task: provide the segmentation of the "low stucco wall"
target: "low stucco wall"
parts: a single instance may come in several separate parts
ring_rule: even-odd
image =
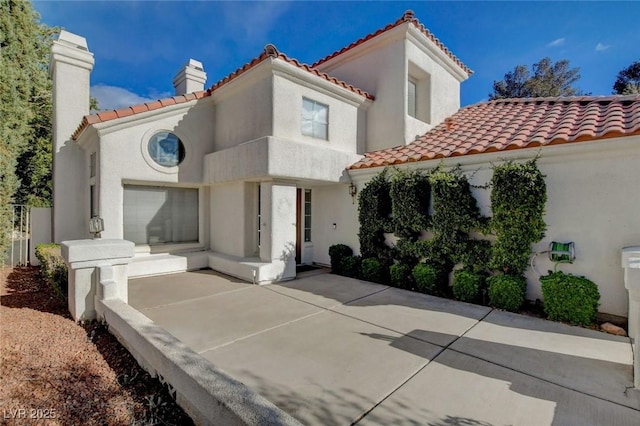
[[[132,354],[143,368],[155,376],[160,376],[161,380],[169,384],[171,390],[175,392],[176,401],[198,425],[300,425],[299,422],[264,398],[222,371],[190,349],[177,339],[136,310],[119,299],[103,300],[104,316],[110,331]]]

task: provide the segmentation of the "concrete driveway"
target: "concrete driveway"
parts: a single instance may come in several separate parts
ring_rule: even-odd
[[[640,395],[632,387],[632,350],[627,338],[415,293],[325,273],[307,272],[293,282],[257,287],[209,270],[129,280],[129,304],[203,356],[305,424],[424,425],[640,425]]]

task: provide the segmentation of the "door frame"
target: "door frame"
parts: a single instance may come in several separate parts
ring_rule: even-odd
[[[302,240],[301,236],[302,230],[302,188],[296,188],[296,236],[295,259],[296,265],[301,264]]]

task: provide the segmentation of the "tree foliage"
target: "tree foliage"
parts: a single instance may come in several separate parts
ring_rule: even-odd
[[[564,59],[553,63],[550,58],[546,57],[532,66],[531,72],[526,65],[518,65],[511,71],[505,74],[504,79],[493,83],[493,93],[489,94],[491,100],[507,98],[544,97],[573,96],[583,94],[574,85],[580,78],[579,68],[570,68],[569,61]]]
[[[640,94],[640,61],[635,61],[628,67],[620,71],[613,86],[613,93],[621,95]]]
[[[50,85],[47,68],[50,43],[55,30],[39,23],[39,16],[28,1],[0,0],[0,254],[4,254],[9,244],[12,226],[10,205],[14,202],[28,203],[31,184],[39,188],[49,181],[51,159],[49,151],[51,126],[50,121],[51,114]],[[18,178],[28,176],[30,167],[35,173],[24,184],[23,189],[16,194],[20,184]],[[50,193],[39,191],[42,196],[42,205],[50,202]],[[34,166],[32,162],[42,162]],[[16,166],[20,172],[16,176]]]

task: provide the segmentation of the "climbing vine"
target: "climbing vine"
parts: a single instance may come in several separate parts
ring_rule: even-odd
[[[428,212],[431,194],[431,190],[428,177],[419,171],[396,170],[391,180],[390,191],[391,189],[392,212],[395,234],[398,237],[407,239],[411,241],[417,240],[421,232],[427,228],[429,224],[429,217]]]
[[[389,249],[385,243],[384,233],[392,229],[390,216],[392,211],[390,192],[390,183],[387,175],[388,171],[385,169],[368,182],[359,194],[358,201],[358,216],[360,225],[360,229],[358,234],[360,246],[360,251],[363,258],[385,258],[389,256]]]
[[[544,211],[547,198],[544,176],[537,167],[536,159],[523,163],[508,162],[494,167],[492,180],[491,207],[493,214],[491,222],[491,227],[497,237],[491,251],[490,267],[495,270],[514,275],[521,275],[527,268],[531,254],[531,245],[543,239],[546,226],[544,219]]]
[[[487,219],[482,217],[475,198],[472,193],[468,179],[458,168],[447,170],[439,166],[430,173],[429,178],[433,193],[433,212],[431,228],[443,251],[455,263],[481,261],[481,254],[479,250],[486,245],[469,239],[469,233],[476,230],[483,229]]]

